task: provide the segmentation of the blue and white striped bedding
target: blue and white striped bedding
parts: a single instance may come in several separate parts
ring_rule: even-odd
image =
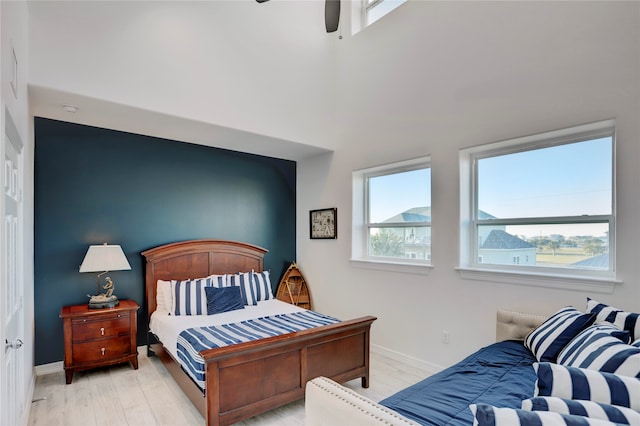
[[[203,358],[199,354],[204,350],[246,342],[340,322],[338,319],[311,311],[302,311],[285,314],[279,314],[220,325],[189,328],[179,334],[177,340],[177,347],[178,361],[183,369],[204,392],[205,384],[205,367]]]

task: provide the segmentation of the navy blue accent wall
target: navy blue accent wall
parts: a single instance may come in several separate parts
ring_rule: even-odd
[[[146,342],[147,316],[144,295],[144,263],[140,252],[163,244],[190,239],[209,238],[243,241],[266,248],[265,268],[271,271],[274,291],[285,269],[295,258],[295,224],[296,162],[289,161],[40,118],[35,119],[35,364],[39,365],[63,360],[63,328],[59,314],[62,306],[88,302],[88,295],[97,292],[96,273],[79,273],[78,269],[90,244],[108,243],[121,245],[133,270],[110,272],[119,299],[132,299],[142,306],[138,316],[138,346]]]

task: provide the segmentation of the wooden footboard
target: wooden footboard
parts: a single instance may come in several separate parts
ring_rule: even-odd
[[[370,326],[376,318],[370,316],[344,322],[232,346],[205,351],[201,353],[206,363],[207,425],[228,425],[256,415],[304,397],[306,382],[318,376],[327,376],[340,383],[361,377],[363,387],[368,387]]]

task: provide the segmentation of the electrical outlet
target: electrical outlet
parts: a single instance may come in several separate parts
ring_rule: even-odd
[[[442,343],[447,344],[449,344],[450,339],[449,338],[449,332],[445,330],[443,330],[442,333]]]

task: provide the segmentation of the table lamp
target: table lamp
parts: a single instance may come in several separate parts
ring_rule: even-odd
[[[131,267],[119,245],[109,245],[105,243],[102,245],[90,245],[82,263],[79,268],[79,272],[100,272],[97,276],[97,294],[93,296],[87,295],[90,298],[88,306],[91,309],[116,307],[119,303],[117,296],[113,294],[114,290],[114,285],[110,277],[105,277],[104,294],[101,291],[100,277],[110,271],[125,270],[131,270]]]

